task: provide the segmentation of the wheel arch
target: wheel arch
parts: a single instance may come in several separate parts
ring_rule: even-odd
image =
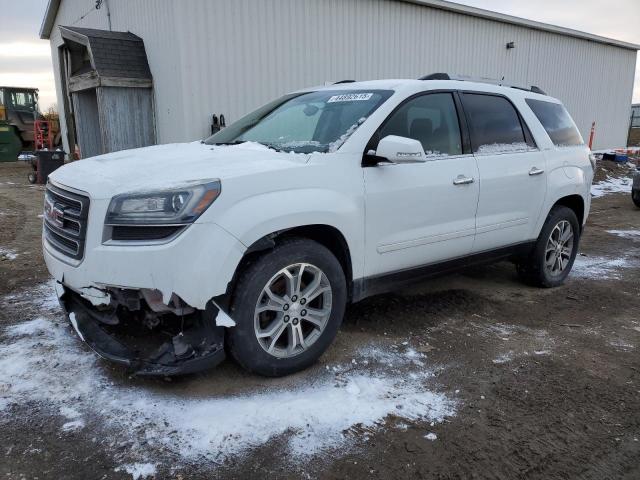
[[[289,238],[304,238],[315,241],[326,247],[336,257],[343,269],[348,289],[348,299],[352,297],[353,273],[353,262],[351,250],[343,233],[334,226],[326,224],[308,224],[279,230],[263,236],[251,244],[245,252],[237,267],[226,295],[231,298],[240,273],[267,251],[274,248],[278,243]]]
[[[577,194],[571,194],[563,197],[559,199],[553,204],[552,208],[556,206],[564,206],[570,209],[575,213],[579,223],[582,230],[585,218],[585,204],[584,200],[582,196]]]

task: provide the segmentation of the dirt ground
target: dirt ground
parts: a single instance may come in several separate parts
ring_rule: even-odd
[[[62,428],[61,408],[38,395],[39,385],[23,386],[21,391],[0,373],[0,479],[116,479],[137,477],[120,466],[153,457],[155,478],[195,479],[222,478],[325,478],[329,479],[392,478],[445,479],[640,479],[640,209],[635,208],[628,194],[613,193],[594,200],[575,269],[564,287],[548,290],[530,288],[519,283],[509,262],[483,267],[417,285],[409,291],[375,297],[350,307],[336,342],[316,367],[287,379],[271,380],[248,375],[228,361],[213,372],[171,381],[130,379],[120,370],[95,359],[85,374],[97,372],[121,390],[134,389],[179,399],[234,398],[256,391],[292,388],[326,379],[336,365],[350,365],[364,373],[368,372],[356,358],[362,347],[414,348],[423,361],[389,367],[388,373],[399,377],[417,375],[423,368],[432,372],[423,386],[453,402],[454,412],[433,421],[402,416],[403,395],[398,393],[399,413],[386,414],[373,426],[352,425],[340,435],[347,440],[309,456],[292,455],[287,431],[221,459],[193,455],[172,446],[171,437],[158,448],[143,428],[129,430],[113,427],[97,413],[80,429]],[[39,251],[43,186],[28,186],[26,165],[0,163],[0,341],[10,353],[8,329],[39,316],[38,296],[49,277]],[[46,362],[39,362],[41,382],[65,383],[65,376]],[[68,327],[60,327],[66,343],[88,358],[94,358]],[[65,325],[61,312],[50,315],[52,325]],[[8,406],[2,411],[2,393],[8,398]],[[56,359],[55,345],[49,354]]]

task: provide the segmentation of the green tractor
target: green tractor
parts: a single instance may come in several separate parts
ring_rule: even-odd
[[[17,161],[21,152],[26,151],[32,152],[44,149],[52,149],[60,145],[60,130],[57,118],[46,119],[40,112],[38,106],[38,90],[33,88],[7,87],[0,87],[0,162],[10,162]]]

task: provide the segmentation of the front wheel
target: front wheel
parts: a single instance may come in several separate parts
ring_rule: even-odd
[[[520,276],[525,282],[536,286],[549,288],[562,285],[570,272],[576,257],[578,250],[580,235],[580,228],[578,220],[574,211],[564,206],[554,206],[550,212],[532,251],[527,258],[517,263],[517,269]]]
[[[240,276],[235,288],[231,308],[231,315],[237,325],[228,330],[228,343],[229,351],[239,364],[249,371],[268,376],[283,376],[302,370],[315,363],[336,336],[344,314],[347,296],[346,280],[341,265],[333,254],[323,245],[307,239],[289,239],[282,242],[248,266]]]
[[[639,208],[640,208],[640,189],[638,190],[633,190],[632,193],[632,199],[635,205]]]

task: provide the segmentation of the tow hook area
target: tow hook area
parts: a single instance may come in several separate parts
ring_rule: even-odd
[[[169,308],[161,309],[151,294],[148,302],[141,292],[123,290],[104,292],[109,298],[110,303],[106,305],[102,302],[94,302],[58,283],[56,289],[61,303],[80,338],[101,357],[128,367],[134,375],[149,376],[173,376],[193,373],[214,367],[224,360],[224,327],[219,323],[235,324],[214,302],[209,302],[205,310],[197,310],[182,304],[179,299],[173,299]],[[107,298],[91,291],[92,297]]]

